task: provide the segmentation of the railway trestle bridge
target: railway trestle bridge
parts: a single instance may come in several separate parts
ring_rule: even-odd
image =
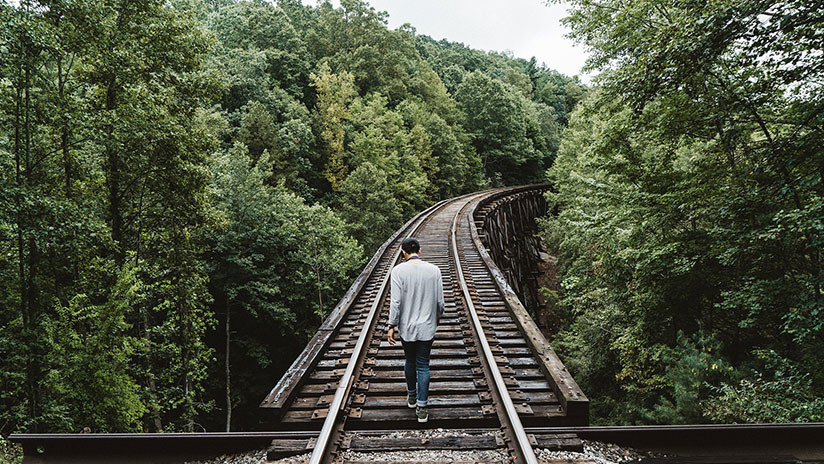
[[[586,438],[695,456],[711,454],[722,458],[687,462],[803,462],[824,462],[824,424],[794,424],[742,426],[589,427],[589,401],[547,341],[522,303],[524,299],[535,300],[534,285],[523,285],[533,279],[538,246],[535,236],[535,219],[548,212],[544,196],[548,184],[491,189],[441,201],[413,217],[380,247],[303,351],[260,404],[261,432],[173,434],[18,434],[9,438],[24,445],[24,463],[83,462],[181,462],[223,454],[266,448],[268,461],[297,458],[311,463],[358,462],[365,452],[413,452],[411,460],[428,461],[432,450],[495,452],[486,462],[539,463],[537,450],[581,451]],[[419,239],[424,259],[439,266],[443,276],[446,307],[432,347],[429,422],[421,425],[406,404],[402,347],[386,343],[385,332],[389,309],[389,273],[400,260],[400,242],[410,235]],[[750,459],[753,455],[769,457],[764,461]]]

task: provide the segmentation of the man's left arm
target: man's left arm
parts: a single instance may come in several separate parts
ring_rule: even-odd
[[[439,322],[445,310],[445,302],[443,288],[443,282],[441,273],[439,268],[438,272],[437,287],[437,317],[436,321]]]

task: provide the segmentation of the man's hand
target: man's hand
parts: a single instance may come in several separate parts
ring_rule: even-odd
[[[395,328],[389,328],[387,332],[387,340],[390,345],[395,345],[396,342],[394,336],[395,332]]]

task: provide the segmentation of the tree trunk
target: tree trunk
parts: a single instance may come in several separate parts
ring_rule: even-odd
[[[64,115],[61,124],[61,148],[63,156],[65,187],[65,194],[67,198],[71,199],[73,195],[72,188],[72,162],[69,147],[69,134],[68,125]],[[65,113],[69,110],[65,105],[65,94],[64,90],[65,84],[63,76],[62,61],[62,55],[57,60],[58,96]]]
[[[119,268],[122,264],[124,255],[121,243],[123,237],[122,226],[122,217],[120,197],[120,164],[117,151],[113,148],[114,129],[111,123],[107,126],[106,146],[105,150],[108,173],[107,181],[109,201],[109,211],[111,226],[111,234],[115,249],[115,260]],[[116,106],[116,77],[113,75],[109,77],[106,93],[106,110],[111,112]]]
[[[15,105],[15,152],[16,184],[18,191],[15,196],[16,210],[18,272],[20,299],[20,310],[23,323],[23,337],[24,346],[28,346],[29,340],[28,335],[31,328],[31,318],[28,298],[26,268],[25,243],[25,233],[26,225],[24,221],[25,215],[23,215],[21,193],[25,182],[23,178],[24,174],[21,170],[23,137],[21,133],[22,121],[22,110],[21,105],[23,98],[23,89],[18,76]],[[29,361],[30,357],[27,353],[26,358],[26,372],[25,387],[27,396],[31,394],[30,387],[32,383],[30,365]],[[29,405],[30,409],[34,403],[30,400]],[[31,408],[28,413],[33,413]]]
[[[37,418],[39,414],[39,355],[36,351],[36,344],[39,338],[35,336],[37,315],[37,298],[35,284],[33,275],[37,266],[36,242],[30,234],[25,241],[28,249],[28,267],[22,287],[25,291],[21,295],[26,301],[28,325],[25,329],[27,352],[26,360],[27,366],[27,382],[29,393],[29,404],[30,418],[35,420],[34,432],[39,431],[39,422]],[[24,54],[24,143],[25,183],[27,192],[32,185],[31,152],[31,97],[30,93],[31,85],[31,53],[27,44]]]
[[[192,434],[194,427],[194,406],[192,396],[192,381],[190,369],[191,359],[191,328],[189,323],[191,315],[184,309],[184,339],[183,358],[184,380],[184,395],[186,407],[187,420],[186,431]]]
[[[183,283],[181,276],[184,269],[184,263],[180,253],[185,240],[175,224],[173,228],[174,239],[173,246],[173,259],[174,267],[177,271],[174,284],[178,305],[177,310],[180,316],[182,335],[182,348],[181,353],[182,357],[184,400],[185,405],[186,427],[187,432],[193,432],[194,424],[194,403],[192,397],[192,379],[190,366],[192,354],[192,315],[189,309],[188,300],[183,289]]]
[[[320,316],[321,320],[320,322],[322,323],[325,317],[323,309],[322,294],[322,284],[321,280],[320,271],[316,271],[318,279],[318,294],[320,310]]]
[[[156,384],[154,375],[154,371],[151,340],[150,333],[150,322],[147,309],[144,306],[141,310],[143,318],[143,326],[144,324],[143,336],[146,341],[147,351],[147,382],[150,394],[154,426],[156,432],[162,432],[163,428],[159,410],[159,406],[157,403]]]
[[[232,411],[230,379],[230,333],[230,308],[227,301],[226,310],[225,339],[225,364],[226,386],[225,390],[226,396],[226,419],[225,432],[231,432],[231,419]]]

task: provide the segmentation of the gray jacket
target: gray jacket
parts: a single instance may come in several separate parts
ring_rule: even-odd
[[[425,341],[433,339],[437,328],[437,323],[444,311],[445,306],[441,271],[436,265],[417,259],[412,259],[394,267],[391,273],[389,324],[397,328],[401,339],[405,341]]]

